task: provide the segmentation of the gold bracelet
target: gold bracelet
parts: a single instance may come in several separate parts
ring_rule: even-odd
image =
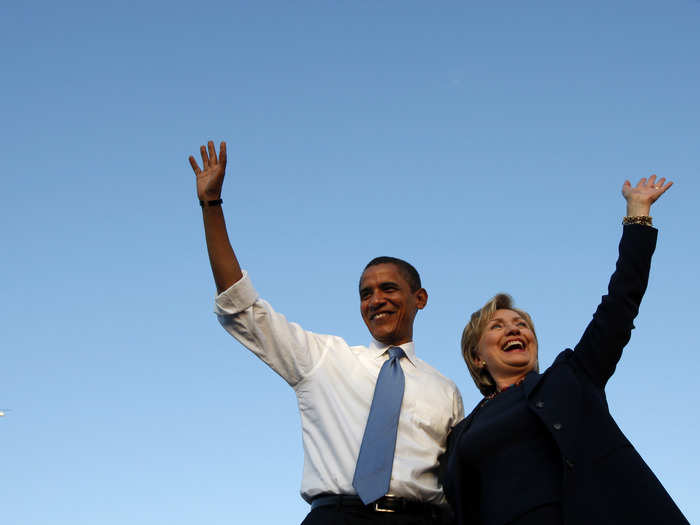
[[[625,216],[622,221],[622,225],[637,224],[648,226],[652,226],[652,216]]]

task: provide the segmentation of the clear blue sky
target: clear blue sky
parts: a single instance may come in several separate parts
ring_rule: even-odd
[[[308,509],[298,494],[302,464],[299,423],[293,390],[221,330],[212,312],[214,294],[188,157],[207,139],[228,140],[230,163],[223,198],[233,243],[259,290],[277,309],[310,330],[341,335],[353,344],[367,344],[356,288],[361,268],[372,256],[390,254],[415,262],[431,298],[416,322],[417,353],[457,382],[469,410],[479,398],[459,354],[458,342],[466,316],[499,290],[510,292],[535,317],[543,366],[578,339],[604,291],[614,263],[624,205],[621,182],[657,172],[677,183],[652,210],[661,233],[648,290],[632,340],[607,391],[615,418],[692,522],[700,522],[698,497],[698,349],[700,142],[700,4],[699,0],[554,2],[355,1],[281,2],[6,2],[0,9],[0,54],[3,70],[0,141],[3,166],[0,407],[13,409],[0,422],[0,509],[3,525],[299,523]]]

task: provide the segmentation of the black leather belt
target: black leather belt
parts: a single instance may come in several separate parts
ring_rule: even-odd
[[[433,504],[421,502],[390,496],[385,496],[366,506],[357,496],[341,495],[320,495],[312,500],[311,505],[312,510],[319,507],[332,506],[351,508],[362,508],[374,512],[390,512],[419,514],[421,513],[436,514],[440,514],[440,508]]]

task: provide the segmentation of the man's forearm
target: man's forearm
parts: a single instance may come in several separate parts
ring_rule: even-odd
[[[242,272],[239,264],[228,237],[222,206],[206,206],[202,208],[206,242],[212,271],[218,295],[242,278]]]

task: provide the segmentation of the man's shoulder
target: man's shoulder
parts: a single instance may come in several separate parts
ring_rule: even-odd
[[[446,388],[453,390],[457,390],[457,387],[454,381],[443,374],[437,369],[422,359],[416,356],[415,360],[416,366],[416,370],[419,374],[423,374],[428,377],[445,385]]]

